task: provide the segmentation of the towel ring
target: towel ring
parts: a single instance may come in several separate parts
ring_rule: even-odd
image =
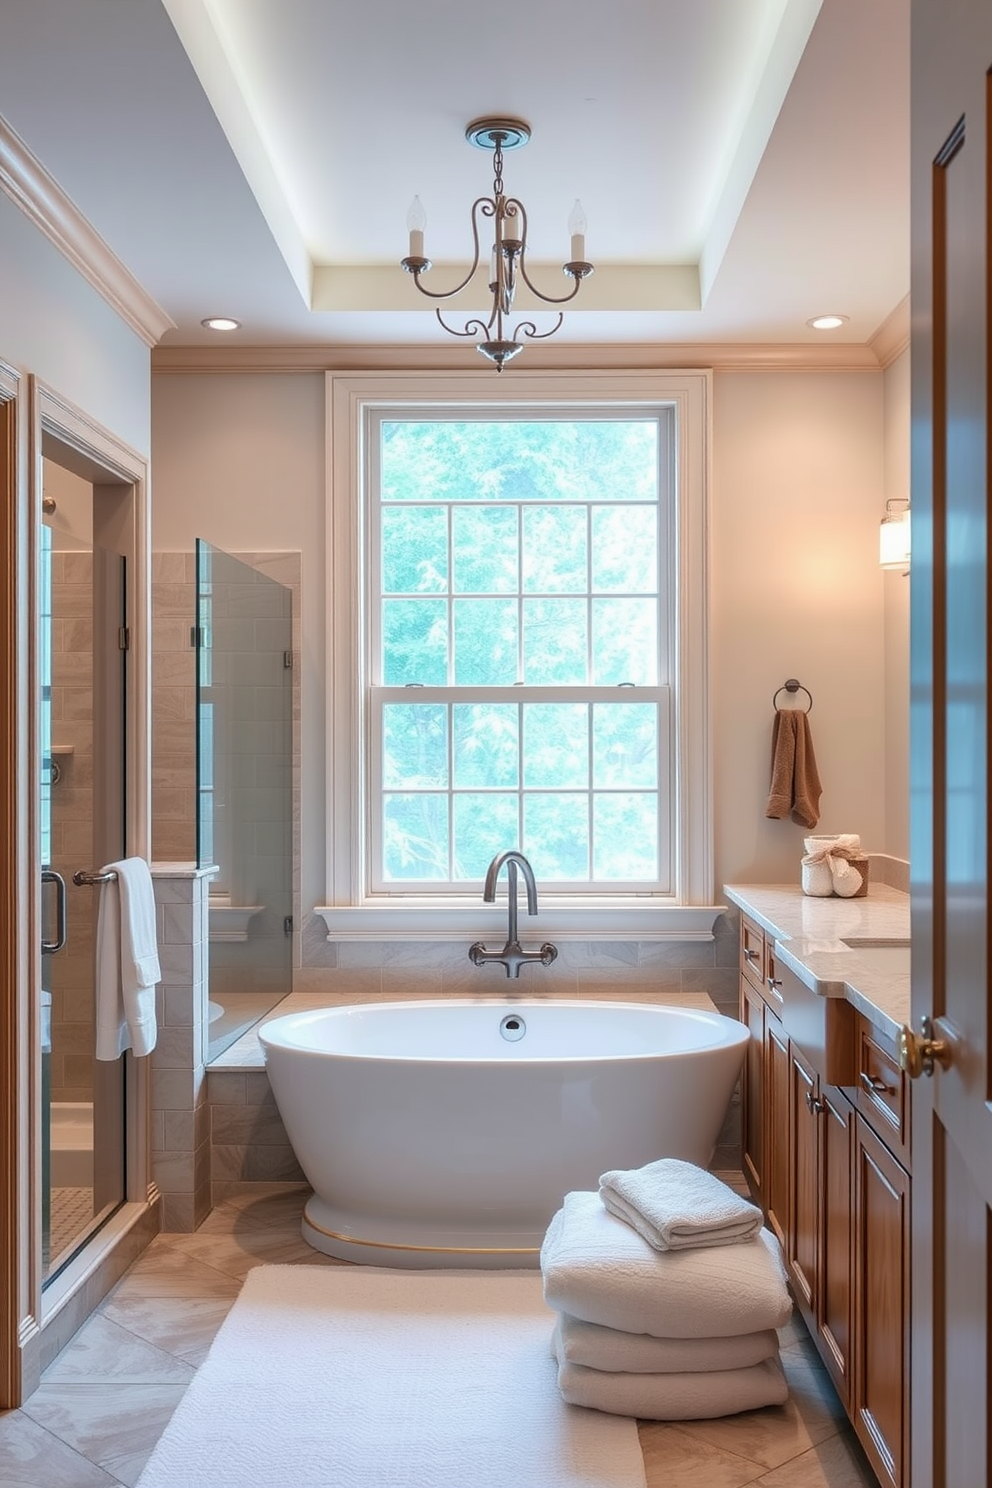
[[[804,692],[809,700],[809,706],[801,711],[808,713],[812,710],[813,702],[812,696],[809,690],[795,678],[790,678],[776,691],[773,697],[773,708],[777,707],[777,700],[782,690],[794,695],[799,691]]]

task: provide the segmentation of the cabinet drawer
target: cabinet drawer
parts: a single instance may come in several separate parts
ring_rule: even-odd
[[[764,995],[766,945],[764,932],[753,922],[741,916],[740,965],[741,973]]]
[[[857,1097],[859,1111],[876,1133],[901,1157],[906,1157],[909,1141],[909,1094],[906,1076],[899,1066],[894,1049],[866,1019],[859,1017],[857,1047]]]
[[[777,962],[772,979],[782,1000],[780,1016],[790,1038],[798,1045],[817,1073],[826,1083],[842,1087],[855,1084],[855,1030],[856,1014],[852,1005],[842,998],[819,996],[805,985],[786,967]]]

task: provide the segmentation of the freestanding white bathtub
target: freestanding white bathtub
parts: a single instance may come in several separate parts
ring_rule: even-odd
[[[581,1001],[451,1000],[341,1006],[277,1016],[258,1031],[274,1096],[295,1153],[314,1191],[303,1216],[303,1235],[318,1251],[361,1263],[408,1267],[524,1267],[538,1264],[538,1251],[548,1223],[568,1190],[595,1188],[604,1169],[637,1167],[666,1155],[708,1165],[741,1067],[748,1030],[722,1014],[649,1004]]]

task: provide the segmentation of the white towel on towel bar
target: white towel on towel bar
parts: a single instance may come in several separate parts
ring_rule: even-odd
[[[560,1312],[554,1328],[552,1348],[558,1362],[578,1365],[598,1371],[659,1374],[670,1373],[689,1373],[747,1368],[779,1354],[778,1334],[772,1328],[739,1335],[707,1338],[665,1338],[625,1331],[590,1323]]]
[[[138,1057],[151,1053],[157,1038],[155,987],[161,976],[157,942],[154,890],[148,864],[141,858],[128,858],[107,865],[99,871],[115,877],[101,886],[96,935],[96,1059],[114,1061],[129,1047]]]
[[[784,1403],[788,1396],[788,1386],[778,1357],[748,1367],[703,1373],[636,1374],[604,1372],[565,1362],[559,1364],[558,1385],[565,1402],[610,1413],[646,1419],[675,1421],[714,1418]]]
[[[608,1170],[599,1179],[599,1195],[605,1207],[636,1230],[653,1247],[662,1251],[734,1244],[754,1237],[764,1224],[761,1210],[738,1194],[716,1176],[688,1161],[665,1157],[635,1170]]]
[[[563,1206],[552,1218],[542,1246],[540,1259],[546,1301],[552,1309],[611,1328],[669,1338],[700,1338],[749,1333],[783,1326],[793,1312],[781,1250],[772,1232],[763,1228],[754,1239],[735,1245],[665,1252],[656,1251],[633,1229],[606,1210],[596,1192],[575,1191],[566,1194]]]

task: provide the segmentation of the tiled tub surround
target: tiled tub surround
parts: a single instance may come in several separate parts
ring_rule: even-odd
[[[192,1231],[204,1220],[210,1207],[209,1134],[206,1076],[208,888],[215,870],[181,863],[152,863],[162,981],[157,990],[158,1039],[152,1054],[151,1132],[153,1177],[162,1195],[162,1229],[168,1231]]]
[[[525,969],[518,981],[509,981],[499,967],[476,968],[469,962],[466,946],[443,943],[340,943],[335,947],[338,965],[303,971],[300,981],[314,990],[296,991],[261,1021],[293,1011],[354,1003],[476,996],[490,999],[536,997],[655,1002],[718,1011],[737,1018],[736,923],[722,916],[713,941],[685,943],[633,943],[563,942],[553,967]],[[214,1203],[221,1203],[244,1182],[299,1181],[302,1177],[271,1094],[255,1027],[210,1064],[207,1082],[211,1116],[211,1171]],[[714,1170],[740,1170],[739,1102],[735,1094],[714,1157]]]

